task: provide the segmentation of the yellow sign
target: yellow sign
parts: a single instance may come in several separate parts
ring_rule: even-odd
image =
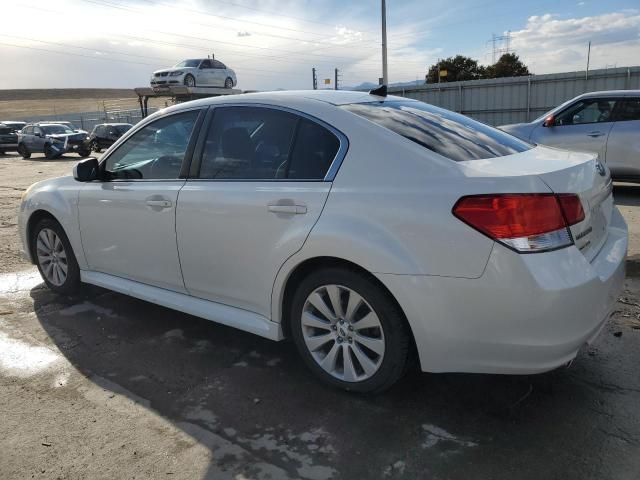
[[[325,79],[324,80],[324,84],[327,85],[331,84],[331,79],[329,78]]]
[[[439,72],[439,76],[442,77],[447,77],[448,75],[448,71],[446,70],[440,70]]]

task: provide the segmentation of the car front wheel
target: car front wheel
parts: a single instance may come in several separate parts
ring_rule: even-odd
[[[226,78],[224,86],[225,88],[229,89],[233,88],[233,80],[229,77],[227,78]]]
[[[80,270],[70,243],[61,225],[52,218],[44,218],[38,222],[31,234],[31,241],[32,255],[43,279],[49,288],[57,293],[72,294],[76,292],[80,285]]]
[[[29,159],[31,155],[31,153],[30,153],[25,145],[21,143],[21,144],[18,145],[18,152],[22,157],[24,159]]]
[[[308,367],[326,383],[349,391],[366,392],[381,392],[392,386],[403,374],[408,363],[410,336],[403,314],[390,296],[379,284],[369,277],[352,270],[339,268],[331,268],[314,272],[302,281],[294,295],[291,313],[291,332],[298,350]]]
[[[188,74],[184,79],[184,85],[188,87],[194,87],[196,86],[196,82],[194,77],[190,74]]]

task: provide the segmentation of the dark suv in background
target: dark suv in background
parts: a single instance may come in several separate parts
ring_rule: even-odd
[[[22,121],[2,121],[0,124],[1,125],[7,126],[13,130],[13,131],[18,132],[27,125],[27,123]]]
[[[0,123],[0,155],[2,155],[7,151],[16,151],[18,144],[18,134],[11,127],[4,124]]]
[[[96,125],[92,131],[87,141],[88,143],[88,148],[96,152],[100,152],[103,148],[107,148],[109,147],[126,132],[133,126],[127,123],[105,123]]]

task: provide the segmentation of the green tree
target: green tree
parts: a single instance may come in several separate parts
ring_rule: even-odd
[[[486,78],[494,78],[509,77],[524,76],[531,75],[526,65],[519,59],[518,55],[511,53],[507,53],[502,55],[496,63],[487,67],[486,70]]]
[[[461,55],[456,56],[443,59],[429,68],[427,76],[427,83],[438,83],[438,75],[439,71],[447,71],[446,76],[439,77],[441,82],[450,82],[466,80],[475,80],[484,77],[484,68],[478,64],[477,60]]]

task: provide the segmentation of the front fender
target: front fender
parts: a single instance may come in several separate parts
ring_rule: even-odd
[[[78,202],[80,185],[73,177],[69,176],[44,181],[35,184],[28,189],[21,204],[19,212],[19,230],[25,257],[34,263],[29,247],[29,237],[28,224],[34,213],[43,211],[53,216],[62,226],[72,247],[80,268],[86,269],[87,265],[82,246],[78,218]]]

